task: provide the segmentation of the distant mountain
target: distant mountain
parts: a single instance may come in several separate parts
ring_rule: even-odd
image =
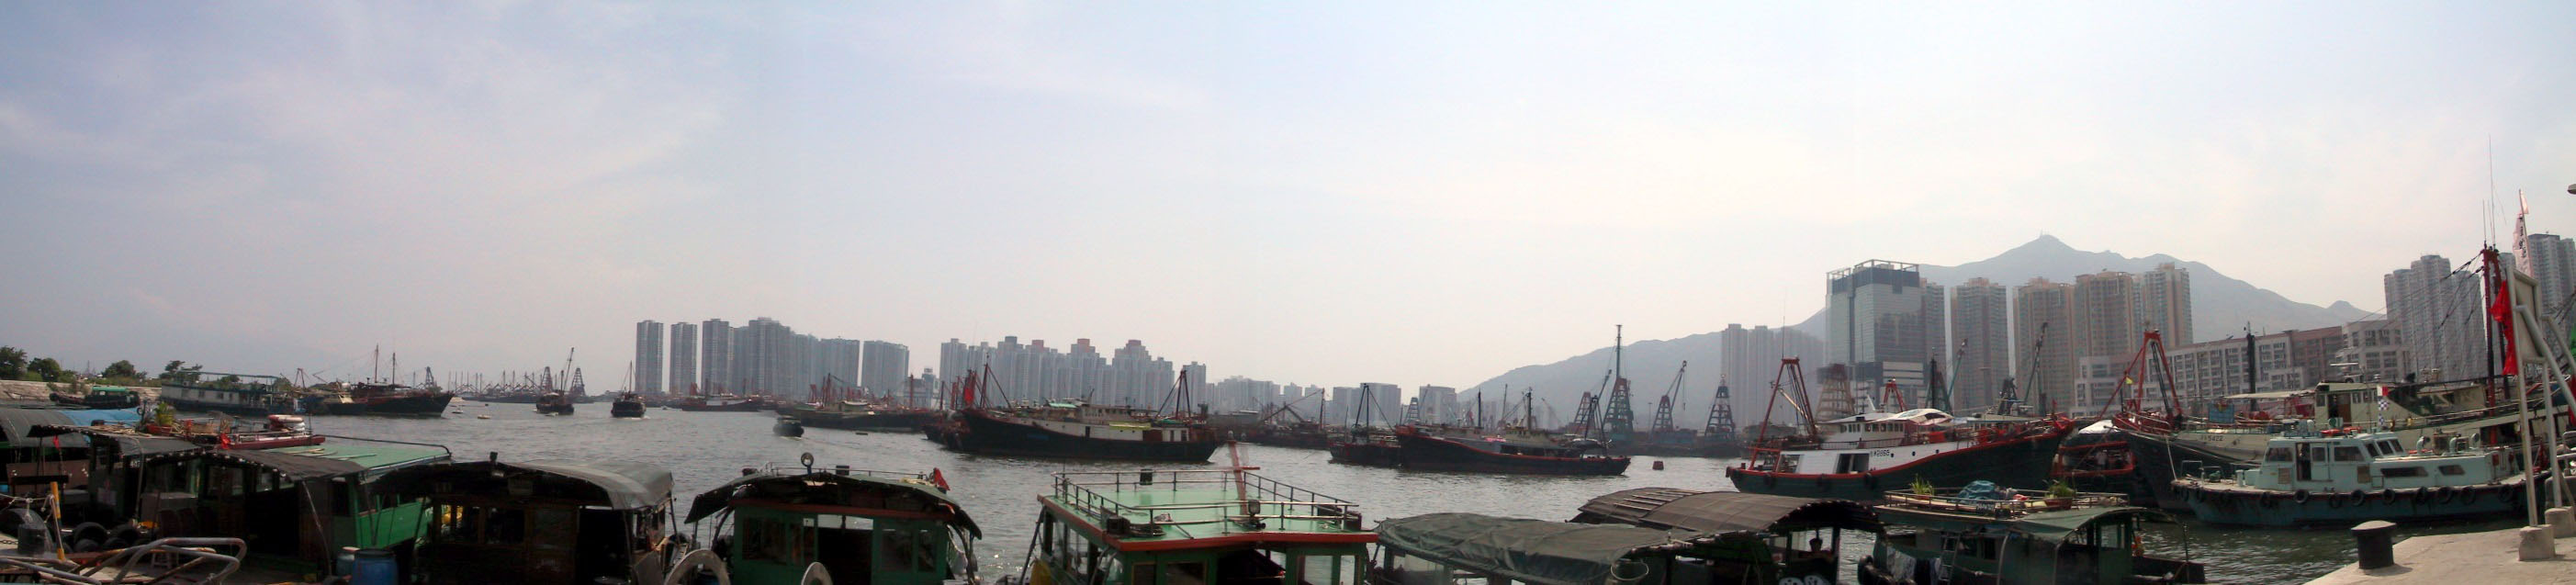
[[[2043,236],[1997,256],[1956,266],[1921,265],[1925,277],[1934,283],[1951,285],[1980,277],[2013,287],[2037,277],[2071,283],[2074,276],[2108,270],[2140,273],[2171,262],[2191,273],[2194,336],[2202,340],[2223,339],[2251,324],[2259,333],[2336,326],[2371,315],[2342,300],[2325,307],[2297,302],[2222,274],[2202,263],[2184,261],[2162,254],[2133,258],[2110,252],[2080,252],[2052,236]],[[1695,429],[1705,418],[1711,393],[1717,384],[1718,341],[1715,332],[1674,339],[1631,342],[1623,360],[1634,397],[1631,403],[1641,427],[1651,419],[1655,398],[1664,394],[1683,359],[1695,362],[1675,418],[1678,425]],[[1555,407],[1569,419],[1580,393],[1599,390],[1603,375],[1612,366],[1611,349],[1606,347],[1554,363],[1515,368],[1475,386],[1488,392],[1489,401],[1507,384],[1516,398],[1519,389],[1534,387],[1546,405]],[[1732,379],[1740,425],[1753,423],[1746,416],[1758,417],[1761,384]],[[1792,328],[1829,340],[1822,310]],[[1757,381],[1768,383],[1768,371]]]
[[[2162,253],[2133,259],[2113,252],[2085,252],[2074,249],[2053,236],[2043,236],[1995,257],[1955,266],[1921,265],[1921,269],[1927,281],[1950,286],[1980,277],[2009,286],[2018,286],[2034,278],[2047,278],[2056,282],[2072,282],[2074,276],[2106,270],[2141,273],[2172,262],[2191,274],[2194,340],[2169,340],[2177,345],[2199,340],[2223,339],[2242,331],[2249,323],[2257,333],[2338,326],[2371,315],[2342,300],[2325,307],[2292,301],[2280,295],[2223,274],[2202,263],[2184,261]],[[1825,315],[1822,310],[1793,327],[1820,337],[1826,337]]]

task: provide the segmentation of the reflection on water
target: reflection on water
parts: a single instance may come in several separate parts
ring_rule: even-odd
[[[820,467],[846,463],[855,468],[926,473],[940,468],[953,487],[952,494],[986,531],[977,548],[986,578],[1018,573],[1036,515],[1035,497],[1048,486],[1051,472],[1203,467],[1214,464],[1147,464],[984,457],[946,452],[913,433],[850,431],[810,428],[802,439],[773,436],[769,413],[697,413],[654,408],[642,419],[609,419],[604,403],[571,417],[540,417],[527,405],[458,402],[460,413],[437,419],[314,417],[313,425],[319,433],[447,444],[460,460],[479,459],[496,450],[506,460],[559,459],[624,459],[661,464],[674,472],[679,504],[751,467],[786,466],[811,451]],[[1241,447],[1247,464],[1261,468],[1256,473],[1360,504],[1361,512],[1371,520],[1454,511],[1554,520],[1571,519],[1579,505],[1593,497],[1638,486],[1731,490],[1722,470],[1732,460],[1665,458],[1666,470],[1651,470],[1653,458],[1640,458],[1625,476],[1570,478],[1419,472],[1330,464],[1326,452],[1246,445]],[[2334,529],[2302,531],[2234,529],[2193,523],[2159,527],[2147,535],[2151,551],[2178,557],[2187,547],[2191,558],[2209,564],[2212,581],[2236,583],[2296,583],[2327,573],[2351,561],[2353,544],[2347,532]],[[2403,535],[2499,528],[2516,524],[2502,521],[2483,525],[2415,529]],[[1865,535],[1845,539],[1847,558],[1865,554],[1871,541]]]

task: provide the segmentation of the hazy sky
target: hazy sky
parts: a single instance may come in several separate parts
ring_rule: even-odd
[[[0,343],[80,361],[189,359],[222,371],[363,373],[373,344],[448,372],[534,369],[579,346],[595,387],[613,384],[632,353],[632,322],[773,316],[807,333],[908,343],[918,370],[945,339],[1145,340],[1155,352],[1231,375],[1304,383],[1471,384],[1518,365],[1554,361],[1607,343],[1614,322],[1641,340],[1800,320],[1823,304],[1824,272],[1870,258],[1956,265],[2053,233],[2077,248],[2189,258],[2302,301],[2380,307],[2380,276],[2426,252],[2465,260],[2480,242],[2491,142],[2496,189],[2530,191],[2535,231],[2568,230],[2576,202],[2576,3],[1695,3],[1295,2],[672,4],[447,3],[69,3],[0,1],[0,251]]]

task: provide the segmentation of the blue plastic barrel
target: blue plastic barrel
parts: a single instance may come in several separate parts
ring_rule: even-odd
[[[355,585],[398,585],[398,571],[397,564],[392,552],[381,549],[365,549],[357,552],[353,577],[351,583]]]

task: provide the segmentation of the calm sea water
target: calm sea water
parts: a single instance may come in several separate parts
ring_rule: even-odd
[[[437,419],[315,417],[312,424],[319,433],[444,444],[461,460],[480,459],[495,451],[505,460],[564,459],[586,460],[617,459],[656,463],[675,473],[675,498],[684,509],[689,498],[740,474],[742,468],[795,464],[801,454],[812,453],[820,466],[847,464],[854,468],[917,472],[940,469],[953,486],[951,493],[979,523],[986,535],[976,546],[987,578],[1016,574],[1025,555],[1039,495],[1054,472],[1133,470],[1138,464],[973,456],[946,451],[912,433],[867,433],[810,428],[804,438],[776,437],[770,413],[701,413],[656,409],[643,419],[609,419],[605,403],[585,404],[575,417],[540,417],[527,405],[458,402],[457,413]],[[1640,457],[1624,477],[1564,478],[1421,472],[1331,464],[1323,451],[1246,445],[1241,452],[1261,475],[1357,503],[1371,520],[1455,511],[1555,520],[1571,519],[1579,505],[1596,496],[1639,486],[1732,491],[1722,471],[1735,460],[1665,458],[1666,470],[1652,470],[1654,458]],[[2293,531],[2236,529],[2188,523],[2161,527],[2150,534],[2149,547],[2160,554],[2179,554],[2188,546],[2190,557],[2210,565],[2212,581],[2236,583],[2298,583],[2331,571],[2353,560],[2353,540],[2342,530]],[[2515,524],[2508,522],[2407,528],[2401,536],[2501,528]],[[1212,468],[1214,464],[1153,464],[1160,469]],[[1846,543],[1847,551],[1866,551],[1866,545]]]

